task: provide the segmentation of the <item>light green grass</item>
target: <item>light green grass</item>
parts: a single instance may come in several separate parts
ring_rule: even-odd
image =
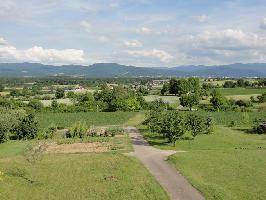
[[[226,96],[237,95],[250,95],[261,94],[265,92],[266,92],[266,88],[222,88],[218,89],[222,94]]]
[[[170,157],[170,160],[181,173],[198,189],[202,192],[207,199],[216,200],[220,199],[241,200],[259,200],[266,199],[266,193],[265,189],[266,181],[266,135],[258,135],[248,134],[243,131],[219,126],[212,135],[200,135],[195,138],[195,140],[181,140],[177,142],[175,147],[170,144],[158,134],[151,134],[146,130],[141,130],[147,140],[153,145],[162,149],[184,150],[188,151],[184,153],[178,153]]]
[[[85,121],[89,126],[92,125],[98,126],[109,125],[121,125],[123,124],[135,115],[137,113],[131,112],[90,112],[86,113],[38,113],[37,116],[40,126],[40,128],[47,128],[50,124],[54,124],[58,126],[65,127],[65,128],[69,127],[74,123],[80,121]]]
[[[167,96],[151,95],[147,95],[149,96],[144,96],[144,99],[149,102],[151,102],[155,100],[161,99],[166,103],[173,104],[177,102],[179,102],[179,98],[176,96]]]
[[[108,199],[121,200],[141,199],[145,200],[152,199],[168,199],[167,195],[155,180],[137,159],[117,153],[101,153],[79,154],[52,154],[44,155],[43,159],[34,164],[28,163],[22,155],[23,151],[27,145],[27,141],[19,142],[0,144],[0,171],[4,173],[3,180],[0,180],[0,200],[21,200],[25,199],[38,200],[70,200],[74,199],[85,200],[104,200]]]

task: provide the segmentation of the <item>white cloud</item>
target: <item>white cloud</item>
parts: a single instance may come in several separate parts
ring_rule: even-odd
[[[143,27],[138,29],[137,28],[136,32],[142,34],[148,34],[152,33],[152,30],[150,28],[146,27]]]
[[[109,41],[110,39],[106,36],[102,36],[104,35],[100,36],[97,38],[100,42],[104,43]]]
[[[86,62],[85,56],[83,50],[71,49],[65,49],[61,50],[53,49],[45,49],[41,47],[37,46],[24,50],[20,50],[13,46],[9,45],[5,45],[5,46],[0,47],[0,61],[10,61],[37,62],[47,64],[75,64],[82,63]]]
[[[159,59],[161,62],[166,63],[170,62],[173,58],[173,56],[165,51],[163,50],[153,49],[151,50],[133,50],[127,51],[128,54],[135,57],[140,57],[155,58]]]
[[[266,29],[266,18],[264,18],[263,21],[260,26],[262,29]]]
[[[266,46],[266,37],[257,35],[258,34],[250,33],[246,33],[241,30],[239,30],[227,29],[227,30],[212,32],[206,31],[202,33],[195,37],[192,37],[192,42],[193,40],[194,45],[201,47],[222,50],[233,50],[250,49],[265,48]]]
[[[3,38],[0,38],[0,45],[8,45],[8,41]]]
[[[207,22],[209,20],[209,16],[204,15],[200,15],[198,16],[193,16],[192,18],[196,21],[202,23]]]
[[[124,41],[124,45],[127,47],[135,48],[140,47],[142,47],[142,43],[140,41],[136,40],[132,40],[128,41]]]
[[[92,31],[92,25],[86,21],[82,21],[81,20],[80,25],[86,32],[91,33]]]

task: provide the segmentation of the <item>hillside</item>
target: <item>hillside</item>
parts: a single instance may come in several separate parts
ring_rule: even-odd
[[[62,75],[69,76],[79,76],[100,78],[105,77],[145,77],[152,76],[156,77],[163,76],[176,76],[180,77],[189,76],[214,77],[266,77],[266,63],[242,64],[240,63],[228,65],[214,66],[184,66],[169,68],[159,68],[139,67],[122,65],[114,63],[99,63],[88,66],[76,65],[65,65],[61,66],[45,65],[37,63],[2,63],[0,66],[0,77],[12,77],[41,76],[58,76]]]

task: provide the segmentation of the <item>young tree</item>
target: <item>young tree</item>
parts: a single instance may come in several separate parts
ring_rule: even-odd
[[[29,114],[21,120],[21,121],[12,131],[17,138],[18,139],[33,139],[37,136],[38,128],[38,124],[33,114]]]
[[[3,92],[5,88],[4,85],[0,84],[0,92]]]
[[[36,99],[33,99],[29,101],[28,106],[36,110],[40,110],[44,107],[42,102],[41,101]]]
[[[60,99],[64,97],[65,96],[65,92],[63,88],[57,88],[56,91],[55,95],[56,99]]]
[[[169,91],[169,84],[165,84],[167,83],[163,84],[163,88],[161,90],[161,95],[165,95],[166,92]]]
[[[178,81],[177,80],[172,78],[170,81],[169,86],[169,93],[172,94],[177,95],[178,91]]]
[[[210,102],[211,102],[214,109],[219,111],[220,110],[224,108],[227,104],[227,100],[218,90],[214,90],[211,95],[213,96],[211,97]]]
[[[184,107],[189,107],[190,110],[192,110],[193,106],[195,106],[199,104],[200,98],[198,94],[184,94],[186,95],[182,95],[180,99],[180,104]]]

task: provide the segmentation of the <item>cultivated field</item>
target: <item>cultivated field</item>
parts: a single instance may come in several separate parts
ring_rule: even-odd
[[[102,126],[105,125],[122,125],[137,113],[132,112],[89,112],[87,113],[41,113],[37,114],[37,118],[39,122],[41,128],[46,128],[50,125],[53,124],[62,127],[66,128],[69,127],[76,122],[80,121],[84,121],[88,125]]]

